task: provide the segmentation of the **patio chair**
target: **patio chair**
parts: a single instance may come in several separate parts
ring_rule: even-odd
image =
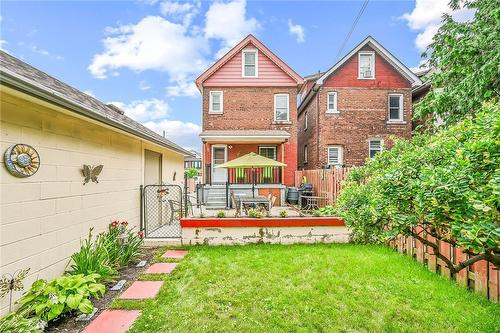
[[[170,216],[169,225],[170,225],[174,222],[174,218],[178,219],[179,221],[182,216],[182,206],[181,202],[174,200],[168,200],[170,208]]]
[[[272,196],[271,200],[270,201],[270,208],[274,207],[275,205],[275,201],[276,203],[277,198],[276,196]]]
[[[237,202],[236,197],[234,193],[235,192],[231,192],[231,203],[234,208],[235,208],[236,212],[236,214],[235,215],[239,217],[241,216],[241,212],[239,203]]]

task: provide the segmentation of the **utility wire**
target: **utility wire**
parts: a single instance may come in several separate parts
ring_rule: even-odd
[[[369,0],[365,0],[357,15],[354,20],[350,30],[346,37],[342,43],[337,55],[337,60],[338,60],[344,48],[352,34],[357,24],[365,10],[368,4]]]

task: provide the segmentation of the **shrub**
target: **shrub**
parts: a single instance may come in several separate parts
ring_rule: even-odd
[[[289,217],[288,216],[288,212],[285,210],[281,210],[280,213],[280,217],[285,218]]]
[[[126,221],[118,222],[120,221],[113,221],[109,226],[108,231],[100,234],[96,243],[96,247],[104,247],[109,257],[109,263],[116,267],[123,267],[128,265],[132,261],[136,259],[141,253],[141,249],[143,242],[143,234],[140,232],[136,233],[132,229],[128,229],[128,222]]]
[[[85,276],[82,274],[59,277],[49,282],[42,279],[35,281],[30,289],[18,302],[20,306],[17,313],[25,313],[29,315],[33,314],[37,317],[47,322],[56,318],[62,314],[70,312],[77,311],[87,314],[92,312],[93,306],[89,298],[96,297],[104,295],[105,289],[105,285],[96,282],[101,277],[97,274],[92,274]]]
[[[216,213],[216,217],[219,218],[225,218],[226,216],[225,212],[224,210],[220,210]]]
[[[21,333],[41,333],[44,325],[39,321],[41,320],[35,317],[29,318],[23,313],[10,313],[0,319],[0,332],[4,332]]]
[[[320,216],[337,216],[338,214],[334,206],[332,205],[327,205],[329,206],[322,207],[315,211],[315,214],[317,214]]]
[[[260,210],[253,208],[248,211],[248,216],[252,218],[262,218],[264,216],[262,212]]]

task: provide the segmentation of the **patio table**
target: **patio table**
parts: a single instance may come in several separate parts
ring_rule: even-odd
[[[270,202],[267,198],[263,196],[251,197],[243,197],[245,196],[237,198],[239,202],[240,207],[240,211],[243,211],[243,205],[246,204],[256,204],[254,205],[262,204],[266,205],[267,210],[270,211]]]
[[[319,201],[325,198],[317,196],[304,196],[302,197],[306,199],[306,204],[304,205],[303,210],[307,211],[314,210],[319,208]]]

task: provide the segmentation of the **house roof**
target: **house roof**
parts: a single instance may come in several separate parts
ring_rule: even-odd
[[[76,113],[119,129],[128,133],[185,155],[191,155],[190,152],[125,115],[123,111],[116,106],[111,104],[108,105],[85,93],[12,56],[6,52],[0,51],[0,82],[2,84],[57,105]]]
[[[249,44],[253,44],[258,50],[266,56],[289,76],[297,82],[297,84],[302,84],[303,78],[290,67],[261,42],[257,38],[250,34],[236,45],[198,77],[195,82],[200,91],[204,81],[206,80],[219,69]]]
[[[394,56],[371,36],[368,36],[360,43],[347,54],[342,58],[320,77],[316,82],[319,85],[323,84],[324,80],[327,78],[367,44],[371,47],[405,77],[411,82],[412,86],[417,86],[423,84],[419,77]]]

